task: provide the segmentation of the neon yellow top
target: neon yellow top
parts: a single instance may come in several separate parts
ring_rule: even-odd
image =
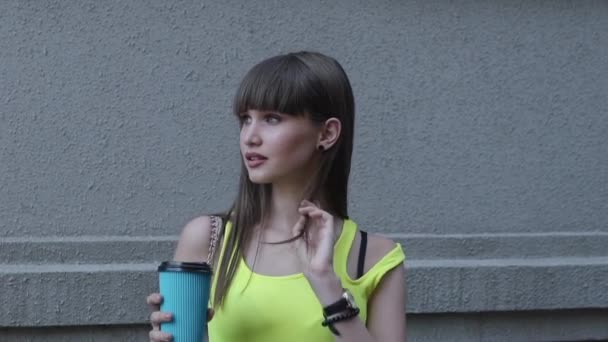
[[[253,273],[245,261],[241,259],[224,301],[223,307],[217,309],[213,318],[209,323],[209,341],[214,342],[231,342],[235,341],[264,342],[286,341],[295,342],[306,341],[325,342],[334,341],[334,337],[328,328],[322,326],[322,306],[305,277],[302,273],[283,276],[270,276]],[[398,244],[359,279],[352,280],[347,272],[347,262],[349,251],[356,235],[357,227],[356,223],[350,220],[345,220],[342,231],[334,247],[334,269],[341,281],[343,287],[350,290],[361,310],[359,317],[364,323],[367,318],[367,302],[384,275],[406,259],[402,247]],[[230,233],[231,225],[229,221],[226,226],[226,236]],[[215,279],[212,286],[212,294],[216,286]],[[220,253],[224,254],[225,242]]]

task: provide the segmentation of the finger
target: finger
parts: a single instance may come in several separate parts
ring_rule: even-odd
[[[323,219],[329,218],[329,214],[321,210],[313,210],[307,215],[312,218],[325,218]]]
[[[214,314],[214,310],[212,308],[208,308],[207,313],[207,322],[211,321],[212,317],[213,319]]]
[[[309,209],[318,210],[325,212],[318,204],[318,201],[317,203],[313,203],[309,201],[302,201],[298,209],[309,208]]]
[[[318,200],[313,201],[305,200],[301,202],[302,207],[303,206],[311,206],[319,209],[323,209],[321,207],[321,204],[319,200]]]
[[[307,206],[319,207],[319,206],[312,202],[307,200],[303,200],[300,204],[302,207]]]
[[[159,331],[150,331],[149,335],[150,341],[168,342],[173,340],[173,338],[171,334]]]
[[[316,218],[319,217],[326,218],[329,214],[322,210],[317,208],[311,207],[303,207],[305,208],[300,208],[299,211],[301,215],[309,215],[307,216],[312,217]]]
[[[307,220],[306,216],[302,215],[298,220],[292,229],[292,230],[295,235],[299,235],[302,232],[306,225],[306,220]]]
[[[150,321],[154,328],[159,327],[161,323],[166,322],[171,322],[173,318],[172,314],[170,313],[155,311],[150,316]]]
[[[298,210],[300,214],[305,215],[311,212],[320,209],[310,206],[306,206],[304,207],[300,207]]]
[[[162,295],[161,295],[158,293],[151,293],[146,299],[147,304],[151,306],[154,306],[159,305],[162,303],[163,299]]]

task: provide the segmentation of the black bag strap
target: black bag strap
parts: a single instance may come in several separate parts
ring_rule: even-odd
[[[360,230],[361,235],[361,239],[359,252],[357,268],[357,279],[362,277],[364,272],[364,265],[366,253],[367,243],[367,232]]]

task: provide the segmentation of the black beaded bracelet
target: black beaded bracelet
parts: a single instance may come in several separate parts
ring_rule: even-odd
[[[349,319],[355,317],[359,314],[360,311],[357,307],[356,309],[352,309],[345,312],[340,313],[333,315],[329,317],[325,317],[324,321],[322,322],[322,326],[327,326],[332,333],[337,336],[341,336],[337,329],[335,328],[333,324],[337,322]]]

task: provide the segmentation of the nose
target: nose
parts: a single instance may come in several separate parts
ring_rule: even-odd
[[[253,146],[259,146],[262,141],[259,130],[258,126],[255,121],[254,121],[242,127],[241,136],[242,141],[245,145],[250,147]]]

